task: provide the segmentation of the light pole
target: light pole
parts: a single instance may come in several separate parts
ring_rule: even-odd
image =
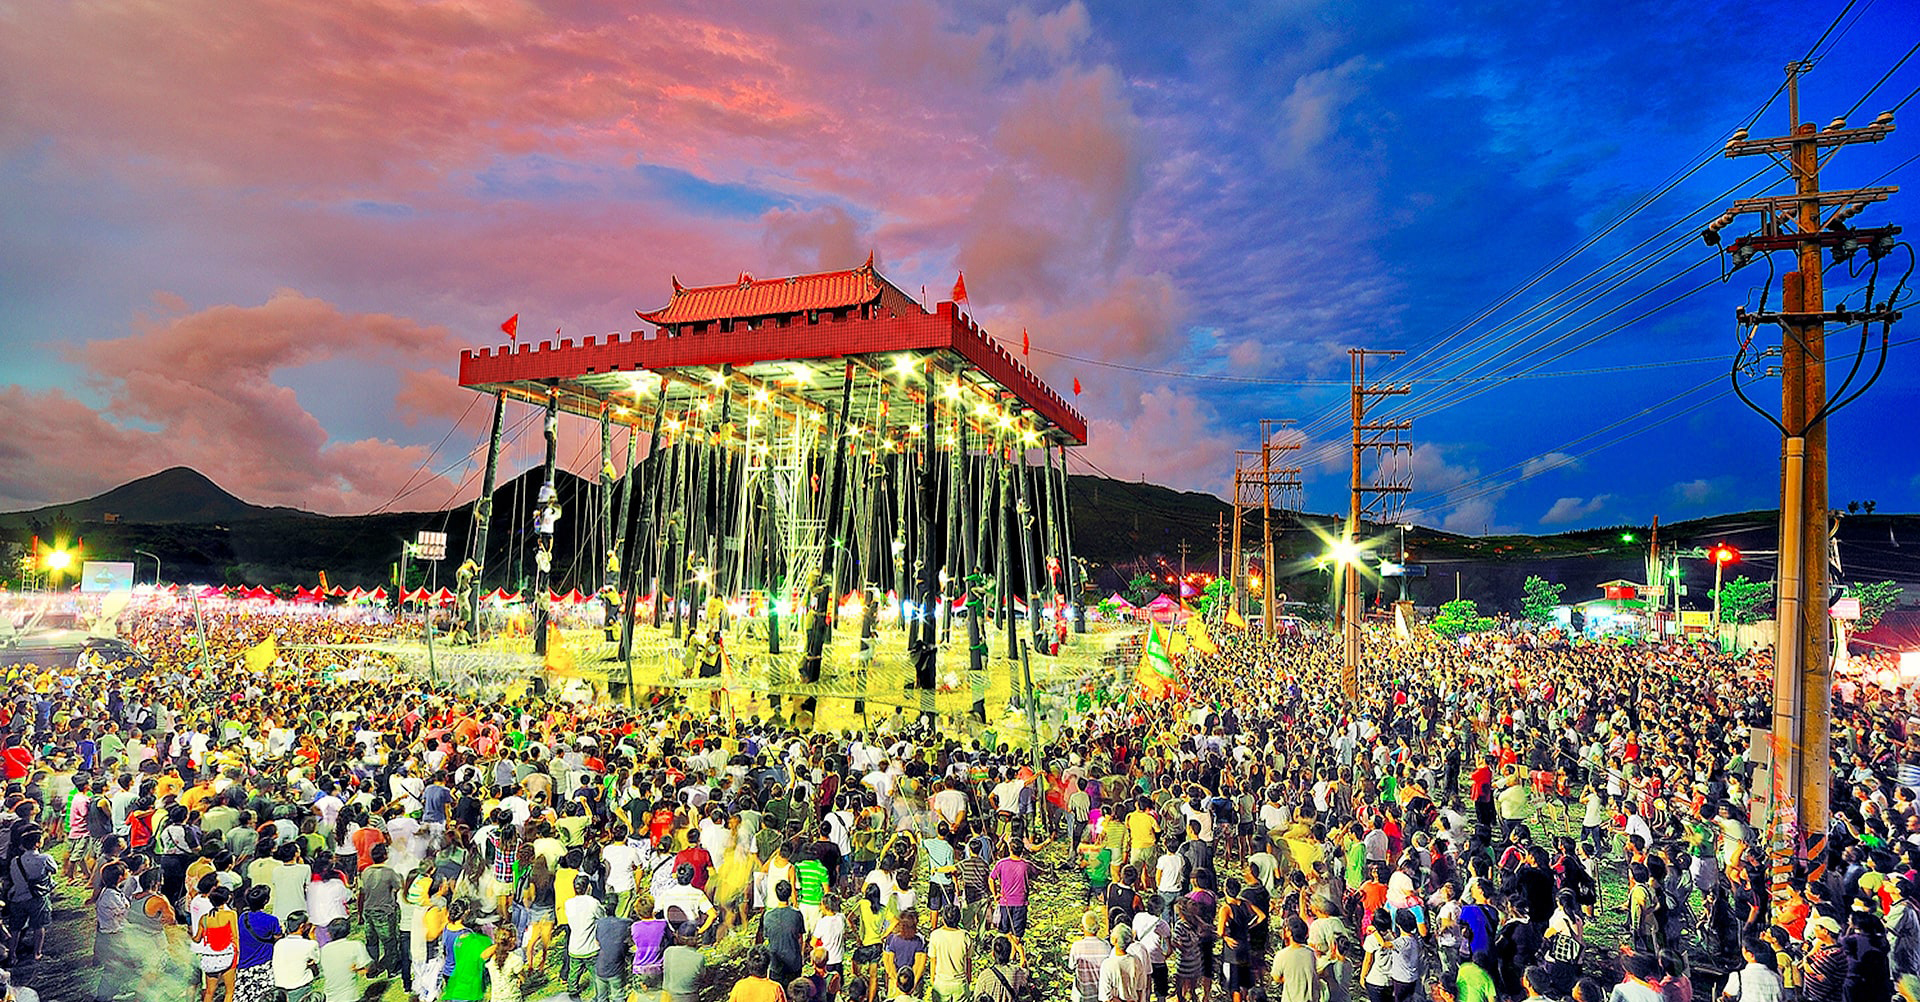
[[[1400,580],[1400,601],[1406,601],[1408,597],[1408,590],[1407,555],[1405,537],[1408,530],[1414,528],[1413,524],[1402,523],[1398,525],[1400,532],[1399,561],[1401,569]]]
[[[155,563],[155,570],[154,587],[159,588],[161,577],[161,565],[160,558],[152,552],[136,548],[132,551],[137,555],[146,556],[153,559]]]
[[[1722,616],[1722,597],[1721,592],[1724,567],[1739,558],[1739,551],[1724,543],[1715,546],[1710,553],[1715,571],[1712,611],[1712,626],[1716,644],[1720,639]]]

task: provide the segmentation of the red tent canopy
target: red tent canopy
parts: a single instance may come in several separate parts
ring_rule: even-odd
[[[384,602],[389,598],[389,594],[382,585],[364,596],[378,602]]]
[[[335,584],[326,594],[331,597],[347,597],[350,593],[343,587]]]
[[[485,601],[500,603],[516,602],[521,600],[521,595],[518,591],[509,594],[502,588],[497,588],[483,597]]]
[[[443,586],[437,591],[433,593],[432,597],[435,603],[439,605],[451,605],[455,597],[453,592],[449,589]]]
[[[317,589],[310,589],[304,586],[297,586],[293,598],[296,603],[310,604],[318,602],[324,597],[322,592]]]
[[[366,597],[368,592],[357,586],[345,593],[345,597],[350,601],[357,602]]]
[[[584,594],[577,587],[572,589],[565,597],[566,601],[572,604],[580,604],[587,601],[589,597]]]

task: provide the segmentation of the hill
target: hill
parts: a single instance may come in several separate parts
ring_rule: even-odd
[[[187,467],[173,467],[119,486],[91,498],[23,511],[0,513],[0,526],[17,527],[36,521],[47,523],[63,520],[81,523],[121,520],[153,524],[217,523],[298,513],[294,508],[256,506],[233,496],[197,470]]]
[[[132,560],[134,548],[160,555],[166,580],[238,583],[314,582],[323,570],[337,584],[370,586],[390,581],[402,544],[423,530],[446,531],[451,554],[465,553],[474,526],[470,508],[338,517],[255,505],[235,497],[196,471],[179,467],[131,482],[90,499],[0,515],[0,547],[13,546],[12,570],[29,537],[82,536],[91,558]],[[1431,606],[1462,593],[1491,611],[1516,607],[1524,579],[1532,573],[1565,585],[1569,601],[1597,597],[1596,585],[1617,578],[1644,582],[1652,525],[1623,525],[1550,535],[1470,537],[1418,526],[1404,533],[1408,562],[1425,568],[1427,576],[1408,580],[1410,598]],[[1222,556],[1215,531],[1230,519],[1231,506],[1214,495],[1076,474],[1068,482],[1075,553],[1087,560],[1102,591],[1120,589],[1136,573],[1169,574],[1183,566],[1193,572],[1212,573]],[[1920,592],[1920,516],[1873,514],[1842,517],[1836,538],[1843,580],[1898,580]],[[1658,529],[1662,549],[1677,544],[1684,552],[1726,541],[1744,552],[1727,574],[1771,580],[1776,513],[1758,510],[1666,524]],[[1342,530],[1335,516],[1275,514],[1275,585],[1292,598],[1317,603],[1326,598],[1331,576],[1315,564]],[[496,489],[487,560],[489,586],[532,576],[531,511],[540,476],[535,468],[506,481]],[[563,511],[554,570],[556,587],[590,590],[597,581],[595,485],[563,471],[556,479]],[[1705,604],[1713,570],[1704,559],[1683,555],[1679,561],[1690,607]],[[1391,525],[1366,528],[1375,559],[1397,555],[1400,533]],[[1251,566],[1259,562],[1258,512],[1244,524],[1244,542]],[[428,569],[449,585],[456,560]],[[1386,579],[1389,594],[1398,593],[1399,581]]]

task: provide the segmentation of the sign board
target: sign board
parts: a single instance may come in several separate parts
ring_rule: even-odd
[[[1682,610],[1680,622],[1683,627],[1696,627],[1705,628],[1711,625],[1711,613],[1704,610]]]
[[[91,561],[83,561],[81,584],[81,592],[97,593],[117,591],[130,591],[133,586],[134,566],[133,562]]]
[[[414,556],[420,559],[437,561],[446,559],[448,535],[443,532],[420,531],[414,546]]]
[[[1383,577],[1427,577],[1427,565],[1413,564],[1401,564],[1390,561],[1383,560],[1380,565],[1379,573]]]
[[[1861,614],[1860,601],[1856,598],[1841,598],[1833,604],[1830,611],[1832,618],[1842,620],[1858,620]]]

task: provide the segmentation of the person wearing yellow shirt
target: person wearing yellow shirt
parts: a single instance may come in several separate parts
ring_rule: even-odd
[[[1130,860],[1134,865],[1143,867],[1152,863],[1161,826],[1143,798],[1124,819],[1130,838]]]

